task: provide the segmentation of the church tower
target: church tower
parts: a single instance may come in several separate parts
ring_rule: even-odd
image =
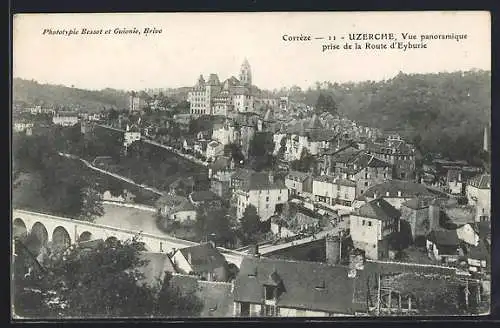
[[[252,84],[252,80],[251,69],[250,65],[247,59],[245,58],[240,70],[240,81],[242,85],[250,85]]]

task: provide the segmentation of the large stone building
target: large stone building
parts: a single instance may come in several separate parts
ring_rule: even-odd
[[[234,112],[255,112],[255,99],[258,92],[256,88],[252,86],[252,75],[250,65],[246,59],[240,68],[239,79],[233,76],[221,83],[217,75],[211,73],[207,82],[201,74],[197,83],[188,94],[188,100],[190,104],[190,111],[191,115],[218,115],[227,116]]]
[[[378,198],[367,203],[352,213],[350,220],[350,227],[351,237],[353,241],[354,247],[364,251],[366,258],[375,260],[387,258],[389,255],[388,237],[394,232],[399,231],[399,221],[401,213],[384,199]]]
[[[392,174],[394,179],[409,180],[415,180],[415,149],[412,145],[407,143],[398,135],[391,135],[381,142],[372,142],[367,144],[366,147],[368,154],[373,155],[381,160],[388,162],[393,165],[393,170]]]
[[[239,170],[231,177],[231,186],[233,190],[233,197],[237,210],[237,219],[242,218],[247,207],[251,205],[255,207],[259,216],[261,221],[265,221],[275,214],[281,212],[283,206],[288,200],[288,190],[284,183],[279,180],[275,181],[272,172],[267,173],[261,172],[255,172],[248,170]]]

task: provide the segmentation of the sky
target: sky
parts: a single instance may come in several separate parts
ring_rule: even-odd
[[[336,12],[296,13],[185,13],[89,14],[23,14],[14,16],[13,35],[13,76],[45,83],[58,84],[93,90],[107,88],[131,90],[188,86],[194,86],[200,74],[217,73],[221,80],[237,75],[243,61],[246,57],[252,67],[253,84],[263,89],[272,89],[295,85],[305,88],[313,86],[316,81],[344,82],[388,79],[399,73],[429,73],[476,69],[491,70],[491,32],[489,12]],[[342,46],[350,33],[393,33],[398,40],[403,42],[401,33],[416,34],[418,39],[411,43],[420,43],[420,34],[467,34],[466,40],[429,40],[426,49],[398,50],[322,50],[324,45],[332,43]],[[111,34],[93,35],[55,35],[43,34],[44,29],[67,30],[74,29],[79,31],[83,28],[90,30],[111,29]],[[161,29],[163,33],[149,34],[113,34],[116,28],[137,29],[143,32],[145,28]],[[312,41],[283,41],[283,35],[294,36],[311,35]],[[364,47],[366,42],[389,44],[393,41],[356,41]],[[335,37],[336,41],[329,41],[328,36]]]

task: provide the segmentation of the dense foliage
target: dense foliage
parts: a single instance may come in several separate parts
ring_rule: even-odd
[[[144,276],[140,269],[147,263],[139,257],[139,253],[144,250],[144,244],[135,239],[123,242],[110,238],[107,242],[98,244],[93,248],[84,248],[80,246],[72,246],[62,253],[54,252],[42,260],[42,265],[33,257],[31,252],[20,239],[16,243],[16,255],[14,271],[14,310],[16,314],[23,317],[48,318],[52,317],[61,318],[103,318],[197,316],[202,308],[202,302],[193,294],[185,294],[170,286],[170,274],[166,275],[164,281],[151,282],[144,280]]]
[[[15,135],[13,142],[13,176],[14,180],[13,197],[13,205],[23,208],[46,211],[59,215],[68,216],[85,220],[93,221],[95,217],[104,214],[100,194],[96,191],[97,185],[96,181],[92,175],[86,174],[86,170],[80,162],[64,158],[58,154],[55,146],[62,137],[59,130],[54,130],[52,134],[37,136]]]
[[[480,155],[484,127],[490,124],[491,102],[491,73],[487,71],[459,72],[431,74],[399,74],[391,79],[377,82],[371,81],[356,83],[329,83],[318,84],[315,89],[302,90],[296,87],[291,89],[289,93],[292,101],[302,101],[311,106],[317,106],[320,94],[332,96],[339,113],[368,126],[378,127],[385,130],[398,131],[415,142],[422,153],[433,152],[455,159],[476,160]]]

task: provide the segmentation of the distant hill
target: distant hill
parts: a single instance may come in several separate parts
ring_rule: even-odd
[[[18,103],[32,104],[58,107],[63,106],[73,108],[79,108],[91,111],[96,111],[104,108],[109,109],[109,108],[122,109],[128,108],[128,96],[127,92],[113,89],[106,89],[98,91],[93,91],[74,88],[59,85],[43,84],[33,81],[16,78],[13,81],[13,102]]]
[[[368,81],[357,83],[317,83],[317,87],[304,90],[297,88],[288,89],[292,100],[301,101],[314,106],[320,93],[331,94],[335,101],[339,113],[362,124],[400,133],[412,141],[424,152],[437,152],[453,159],[465,159],[473,162],[479,158],[482,146],[484,127],[491,125],[491,72],[482,70],[473,70],[464,72],[425,74],[399,74],[393,78],[383,81]]]

